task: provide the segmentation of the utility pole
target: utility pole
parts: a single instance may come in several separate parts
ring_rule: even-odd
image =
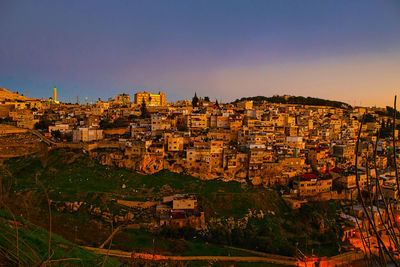
[[[155,259],[155,240],[154,235],[152,240],[153,246],[153,257],[152,258],[154,262]]]

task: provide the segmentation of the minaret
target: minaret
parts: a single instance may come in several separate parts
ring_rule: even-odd
[[[57,102],[57,89],[58,88],[54,87],[53,92],[53,101],[56,102]]]

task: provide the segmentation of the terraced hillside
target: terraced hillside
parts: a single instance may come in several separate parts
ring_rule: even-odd
[[[299,212],[289,210],[276,190],[248,186],[235,182],[225,182],[218,180],[203,181],[191,176],[163,171],[150,175],[142,175],[125,169],[103,166],[83,153],[69,150],[59,149],[19,158],[10,159],[1,166],[2,188],[2,198],[14,212],[36,225],[49,229],[49,219],[48,198],[51,203],[52,231],[72,242],[87,246],[99,247],[117,226],[123,224],[112,219],[128,209],[117,204],[116,200],[145,201],[154,201],[164,196],[175,194],[191,194],[197,197],[200,209],[205,212],[208,225],[207,230],[198,232],[188,229],[177,230],[165,228],[155,229],[149,226],[153,219],[151,212],[147,210],[131,210],[134,214],[132,223],[137,226],[119,231],[108,245],[113,249],[119,249],[130,251],[171,255],[214,255],[223,256],[234,255],[238,253],[224,247],[226,245],[289,256],[295,256],[295,244],[304,249],[312,249],[322,255],[331,255],[336,253],[340,244],[339,237],[335,233],[338,229],[335,215],[338,207],[335,203],[316,204]],[[111,215],[107,218],[93,215],[94,208]],[[60,209],[57,203],[67,203],[66,208]],[[305,241],[306,234],[310,238]]]

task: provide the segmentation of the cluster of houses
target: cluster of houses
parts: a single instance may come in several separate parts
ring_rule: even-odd
[[[165,169],[207,179],[221,178],[226,181],[238,181],[266,187],[279,187],[283,198],[294,210],[309,200],[339,199],[344,201],[355,200],[362,194],[379,191],[378,201],[367,205],[367,214],[362,206],[350,204],[351,208],[340,214],[346,223],[343,238],[350,238],[362,232],[365,237],[371,230],[369,216],[376,226],[384,229],[394,218],[396,224],[400,224],[400,205],[397,201],[399,196],[395,167],[400,163],[392,144],[400,147],[399,141],[393,142],[393,136],[398,139],[398,130],[392,131],[392,118],[389,111],[381,108],[314,106],[310,105],[269,103],[265,101],[236,101],[225,105],[210,101],[206,98],[193,102],[186,100],[168,103],[164,93],[141,92],[136,94],[132,102],[128,94],[121,94],[107,101],[100,100],[93,104],[63,104],[54,99],[39,100],[26,98],[0,89],[0,119],[19,128],[36,129],[55,143],[76,145],[85,144],[91,156],[98,158],[102,164],[130,168],[142,173],[149,174]],[[204,214],[198,206],[196,198],[186,195],[172,195],[155,202],[137,203],[126,201],[116,203],[127,208],[127,214],[118,214],[118,221],[136,221],[143,217],[152,220],[157,226],[168,225],[174,227],[188,226],[203,230],[206,226]],[[93,209],[94,214],[111,218],[107,212]],[[390,210],[384,209],[383,201],[389,201],[393,204]],[[380,131],[392,133],[386,136],[376,134]],[[361,120],[366,113],[369,117],[362,125]],[[359,135],[361,137],[356,155],[356,143]]]
[[[360,186],[365,188],[374,182],[366,177],[377,175],[373,172],[371,157],[375,155],[379,181],[387,197],[397,198],[398,192],[392,178],[393,172],[393,148],[392,137],[377,139],[376,134],[379,129],[391,122],[391,117],[384,114],[386,110],[381,108],[314,106],[309,105],[269,103],[265,101],[240,101],[224,104],[209,101],[208,97],[198,99],[195,104],[187,100],[181,100],[174,103],[167,103],[165,93],[138,92],[132,102],[128,94],[120,94],[109,100],[84,105],[72,104],[64,104],[57,101],[30,99],[5,100],[0,103],[0,117],[10,121],[20,128],[37,128],[50,138],[57,142],[118,144],[105,161],[120,166],[135,168],[144,173],[150,173],[164,169],[186,173],[204,179],[222,178],[228,180],[245,181],[268,187],[277,186],[286,186],[290,188],[285,192],[302,198],[329,193],[338,188],[348,193],[355,188],[355,160],[360,169]],[[361,126],[361,141],[357,158],[355,152],[355,146],[360,126],[361,117],[368,113],[372,119]]]

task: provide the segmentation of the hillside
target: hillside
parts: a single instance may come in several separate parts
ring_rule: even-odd
[[[138,201],[144,201],[174,194],[192,194],[198,197],[209,215],[230,216],[241,217],[245,215],[250,207],[256,209],[281,210],[284,206],[283,202],[275,191],[257,190],[237,182],[225,182],[219,179],[204,181],[189,175],[173,173],[166,170],[150,175],[139,174],[126,169],[106,166],[99,164],[96,160],[92,159],[85,154],[64,150],[53,150],[46,153],[33,155],[23,158],[17,158],[7,161],[6,166],[8,171],[5,180],[9,180],[15,190],[24,191],[38,187],[37,179],[49,190],[51,199],[59,201],[85,201],[89,199],[96,203],[102,203],[104,199],[120,199]]]
[[[18,216],[14,218],[12,214],[4,210],[0,209],[0,266],[16,266],[18,265],[25,266],[92,266],[102,264],[104,257],[83,249],[59,236],[53,233],[50,245],[51,256],[48,258],[49,238],[49,232],[26,221]],[[106,264],[108,266],[120,266],[120,263],[114,259],[108,258]]]
[[[10,100],[11,101],[26,101],[30,99],[22,95],[15,93],[11,92],[4,88],[0,88],[0,101]]]
[[[251,101],[249,100],[256,102],[266,101],[270,103],[291,104],[309,105],[322,106],[329,106],[339,108],[347,108],[352,107],[348,104],[343,102],[323,99],[311,97],[295,96],[290,96],[288,97],[276,95],[275,96],[269,97],[263,96],[245,97],[235,100],[234,103],[240,102],[243,101]]]
[[[207,231],[197,233],[187,229],[180,230],[162,229],[158,231],[128,229],[118,232],[112,243],[112,249],[120,249],[128,251],[152,252],[152,238],[157,239],[157,250],[159,254],[173,255],[233,255],[231,251],[220,246],[227,245],[294,257],[296,242],[302,248],[324,245],[327,251],[318,251],[322,254],[336,254],[339,242],[333,233],[338,231],[335,214],[338,207],[334,202],[297,212],[289,210],[276,190],[255,187],[234,182],[224,182],[220,180],[203,181],[191,176],[163,171],[150,175],[141,175],[125,169],[103,166],[83,153],[64,150],[53,150],[34,155],[7,160],[0,170],[4,191],[4,199],[12,210],[35,224],[48,229],[48,211],[45,190],[54,204],[61,203],[83,203],[79,210],[73,212],[58,209],[56,205],[52,207],[53,231],[68,240],[86,246],[97,247],[105,241],[112,231],[109,220],[93,214],[93,206],[108,214],[119,216],[126,208],[117,205],[115,200],[153,201],[172,194],[189,194],[197,196],[199,208],[204,211],[208,225]],[[150,211],[131,210],[134,214],[133,224],[147,223],[153,218]],[[325,226],[323,233],[319,228],[322,222]],[[308,245],[305,241],[305,236],[309,236]],[[324,238],[327,234],[334,238],[328,239]]]

